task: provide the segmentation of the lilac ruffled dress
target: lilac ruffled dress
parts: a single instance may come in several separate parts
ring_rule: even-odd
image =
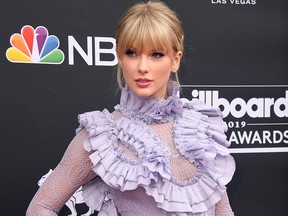
[[[77,132],[85,128],[89,134],[84,143],[84,148],[88,151],[97,177],[83,187],[83,196],[88,206],[100,212],[98,216],[105,215],[115,216],[120,214],[124,216],[147,215],[151,216],[166,215],[180,216],[184,215],[201,216],[215,215],[215,207],[226,192],[226,185],[231,179],[235,170],[234,160],[227,150],[229,144],[224,133],[227,128],[221,117],[221,113],[219,109],[209,107],[199,101],[182,102],[177,95],[179,87],[174,82],[170,82],[167,89],[169,97],[167,100],[162,99],[144,98],[139,97],[126,87],[122,90],[120,104],[115,107],[115,111],[111,114],[108,110],[90,112],[79,115],[80,126]]]

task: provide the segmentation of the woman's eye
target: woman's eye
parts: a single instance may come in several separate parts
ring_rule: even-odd
[[[126,50],[126,55],[130,57],[132,57],[136,56],[136,52],[132,50],[128,50],[127,52]]]
[[[157,58],[162,58],[165,54],[161,52],[154,52],[153,54],[152,52],[152,57]]]

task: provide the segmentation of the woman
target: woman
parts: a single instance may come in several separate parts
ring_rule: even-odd
[[[33,199],[27,211],[27,215],[57,215],[64,204],[77,189],[83,185],[83,196],[88,206],[103,215],[141,216],[176,215],[206,216],[211,215],[234,215],[229,204],[225,186],[232,178],[235,168],[235,164],[227,149],[229,145],[224,134],[226,127],[222,120],[220,110],[209,107],[199,101],[183,102],[177,96],[179,88],[177,74],[182,56],[183,48],[183,34],[180,22],[174,12],[161,2],[150,1],[146,3],[140,3],[133,6],[125,13],[120,21],[116,30],[116,36],[118,64],[118,77],[119,87],[123,86],[120,102],[115,108],[114,112],[110,113],[106,110],[90,112],[79,115],[80,126],[75,137],[70,144],[61,161],[36,194]],[[172,76],[177,80],[172,82]]]

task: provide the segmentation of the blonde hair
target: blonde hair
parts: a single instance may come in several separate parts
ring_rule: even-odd
[[[184,36],[181,23],[175,12],[170,9],[167,5],[159,1],[149,1],[146,3],[139,3],[134,5],[125,12],[120,20],[116,29],[116,43],[117,55],[120,57],[135,44],[138,50],[142,51],[145,46],[150,45],[157,50],[164,50],[172,57],[179,51],[183,51],[183,44]],[[121,88],[123,84],[123,78],[120,66],[118,64],[117,75],[118,86]],[[175,80],[179,82],[177,72],[175,74]]]

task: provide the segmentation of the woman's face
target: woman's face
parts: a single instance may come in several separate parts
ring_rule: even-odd
[[[171,72],[177,71],[182,55],[181,51],[178,52],[172,57],[162,50],[155,50],[149,46],[142,51],[137,50],[137,47],[132,47],[123,54],[118,58],[119,65],[122,69],[124,79],[129,88],[136,94],[141,97],[150,97],[150,96],[154,98],[159,97],[167,99],[167,94],[166,89],[169,78]]]

